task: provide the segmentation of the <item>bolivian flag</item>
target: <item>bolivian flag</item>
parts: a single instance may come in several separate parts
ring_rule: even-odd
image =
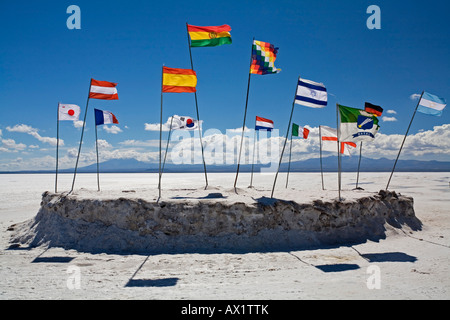
[[[182,92],[192,93],[196,92],[197,79],[195,71],[190,69],[183,69],[175,68],[163,67],[163,75],[162,92],[184,93]]]
[[[191,39],[191,47],[205,47],[220,46],[224,44],[231,44],[232,42],[231,36],[229,32],[231,31],[231,27],[229,25],[215,26],[194,26],[188,24],[187,26],[189,35]]]

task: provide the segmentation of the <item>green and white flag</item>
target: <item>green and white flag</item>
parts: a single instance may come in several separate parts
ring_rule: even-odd
[[[339,139],[341,141],[372,141],[374,138],[380,127],[378,124],[379,122],[378,118],[372,114],[364,110],[338,105],[341,119]]]

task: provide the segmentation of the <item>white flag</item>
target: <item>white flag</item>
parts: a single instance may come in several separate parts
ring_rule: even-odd
[[[59,120],[68,120],[75,121],[79,120],[80,110],[81,110],[79,106],[78,105],[68,104],[59,104],[58,113],[59,111]]]
[[[295,101],[295,104],[303,105],[304,106],[314,108],[322,108],[327,106],[327,91],[325,87],[322,83],[318,83],[313,81],[299,78],[298,80],[298,84]]]
[[[180,129],[183,130],[193,130],[198,129],[199,123],[199,121],[187,116],[182,116],[174,115],[171,127],[172,130]],[[200,126],[201,124],[202,120],[201,122],[200,120]]]
[[[322,146],[323,151],[337,152],[337,130],[326,126],[320,126],[319,129],[321,133],[322,141],[321,140]],[[346,155],[351,156],[350,147],[356,148],[356,144],[354,142],[346,141],[340,141],[340,153]]]

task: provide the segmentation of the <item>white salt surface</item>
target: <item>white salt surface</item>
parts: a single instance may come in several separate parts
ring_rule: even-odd
[[[9,226],[33,218],[40,208],[41,194],[45,191],[54,191],[54,175],[0,175],[0,231],[0,299],[450,299],[450,219],[449,215],[450,193],[450,173],[396,173],[389,189],[414,198],[416,215],[423,223],[422,231],[390,230],[386,239],[336,247],[322,247],[299,251],[207,253],[141,255],[93,254],[58,248],[9,248],[11,231],[7,231]],[[254,174],[254,189],[248,189],[250,174],[240,174],[238,184],[240,196],[233,193],[234,173],[209,173],[209,189],[204,191],[204,174],[164,174],[162,200],[195,198],[219,191],[225,198],[218,201],[250,201],[255,197],[270,197],[273,174]],[[140,197],[150,200],[158,198],[157,174],[100,174],[102,191],[97,193],[96,174],[79,174],[74,191],[81,197],[93,197],[103,199],[118,197]],[[307,202],[313,199],[332,200],[337,198],[337,182],[335,173],[325,173],[325,191],[321,190],[320,173],[291,173],[289,188],[285,190],[285,174],[281,173],[279,177],[274,197],[299,202]],[[353,191],[356,173],[344,173],[342,197],[346,199],[358,198],[385,188],[390,173],[361,173],[360,185],[365,191]],[[73,175],[60,175],[59,192],[70,189]],[[374,279],[374,270],[378,270],[380,288],[369,289]]]

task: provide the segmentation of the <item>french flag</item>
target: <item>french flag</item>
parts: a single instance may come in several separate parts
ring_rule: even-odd
[[[91,84],[90,89],[89,98],[107,100],[118,100],[117,83],[114,83],[106,81],[100,81],[93,79],[91,79]]]
[[[95,115],[95,123],[97,127],[97,125],[110,124],[119,124],[119,123],[115,115],[108,111],[101,110],[97,109],[94,109]]]
[[[256,116],[255,130],[263,130],[272,131],[273,127],[274,129],[274,124],[272,120],[271,120]]]

